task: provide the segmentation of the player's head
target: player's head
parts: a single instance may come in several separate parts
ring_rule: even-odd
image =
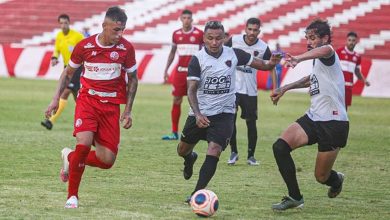
[[[69,32],[70,19],[69,15],[65,14],[60,14],[58,17],[58,22],[60,25],[60,27],[63,33],[66,34]]]
[[[209,53],[214,54],[218,54],[222,49],[223,44],[225,39],[225,33],[223,25],[218,21],[208,21],[205,26],[204,30],[204,34],[203,41],[204,39],[205,46]]]
[[[127,18],[126,14],[124,10],[116,6],[109,8],[106,13],[104,21],[102,25],[103,29],[103,34],[104,38],[107,42],[111,44],[115,44],[118,43],[123,34],[126,25],[127,19]]]
[[[307,44],[308,50],[325,45],[331,43],[331,33],[330,26],[326,20],[316,19],[310,23],[306,28],[305,32],[306,34]]]
[[[358,35],[354,32],[352,31],[347,34],[347,40],[346,45],[348,49],[348,50],[353,51],[358,41]]]
[[[254,43],[257,39],[258,35],[260,34],[260,30],[261,22],[258,18],[249,18],[246,23],[245,34],[246,32],[246,40],[250,42],[250,43]]]
[[[182,23],[183,28],[187,29],[191,28],[193,19],[192,18],[192,12],[190,10],[186,9],[184,10],[183,10],[180,16],[180,19]]]

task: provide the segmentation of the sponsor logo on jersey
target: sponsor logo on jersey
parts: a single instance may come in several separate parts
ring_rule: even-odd
[[[194,30],[193,33],[195,34],[199,34],[199,31],[198,30]]]
[[[320,93],[319,87],[319,83],[315,75],[313,73],[310,77],[310,91],[309,89],[310,96],[312,96]]]
[[[119,59],[119,55],[118,52],[114,51],[110,53],[110,56],[111,60],[116,61]]]
[[[122,44],[120,44],[116,46],[117,49],[126,50],[125,46]]]
[[[91,55],[94,56],[98,55],[97,54],[97,51],[92,51]]]
[[[77,127],[80,127],[82,124],[82,119],[78,118],[75,123],[76,128]]]
[[[335,115],[339,115],[338,111],[336,110],[335,110],[331,112],[333,113],[331,114]]]
[[[231,76],[221,76],[219,77],[208,77],[205,79],[204,88],[204,94],[209,94],[213,95],[220,94],[229,93],[231,85]]]
[[[92,43],[88,43],[83,47],[86,48],[94,48],[95,47]]]

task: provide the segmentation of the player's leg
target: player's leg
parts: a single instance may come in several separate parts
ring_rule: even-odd
[[[352,87],[348,86],[346,86],[345,89],[345,106],[347,110],[350,105],[351,107],[352,101]]]
[[[234,116],[234,122],[232,135],[230,140],[231,154],[228,160],[228,165],[234,165],[239,158],[237,146],[237,141],[236,137],[237,133],[236,125],[237,119],[237,113],[238,109],[237,108],[236,113]]]
[[[257,135],[257,127],[256,123],[257,117],[257,96],[247,96],[247,95],[243,98],[244,100],[242,110],[242,118],[246,119],[247,130],[248,146],[248,152],[247,161],[248,165],[255,165],[253,166],[259,165],[259,162],[255,159],[254,155],[256,148],[258,136]]]

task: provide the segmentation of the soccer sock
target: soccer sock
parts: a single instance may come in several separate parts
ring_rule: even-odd
[[[341,181],[336,171],[333,170],[332,169],[329,177],[328,180],[323,183],[323,184],[327,184],[325,185],[335,187],[337,188],[341,185]]]
[[[300,192],[296,176],[296,170],[295,165],[290,153],[292,151],[287,142],[282,139],[279,138],[273,145],[273,150],[275,159],[282,177],[287,186],[289,194],[292,198],[296,200],[301,200],[302,196]]]
[[[59,102],[59,106],[55,114],[50,117],[49,119],[53,124],[61,114],[65,108],[67,104],[67,100],[61,98]]]
[[[178,104],[174,104],[173,103],[171,112],[172,128],[172,132],[177,133],[178,133],[178,129],[179,121],[181,113],[181,107],[180,103],[178,106]]]
[[[216,170],[218,161],[219,161],[219,158],[214,156],[208,155],[206,155],[206,158],[200,170],[199,175],[198,181],[196,186],[195,189],[192,194],[201,189],[204,189],[207,185],[213,176]]]
[[[74,195],[78,198],[78,191],[81,180],[81,178],[85,168],[85,162],[91,148],[88,146],[80,144],[78,144],[75,149],[70,158],[71,159],[69,165],[69,177],[68,194],[68,198]]]
[[[183,157],[185,161],[189,161],[192,160],[193,157],[192,154],[193,151],[190,152],[190,153],[185,156],[183,156]]]
[[[237,114],[235,114],[234,125],[232,135],[230,140],[231,152],[239,153],[238,152],[237,147],[237,143],[236,134],[237,136],[236,124]]]
[[[248,158],[253,157],[255,152],[257,141],[257,131],[256,120],[248,120],[246,121],[247,127],[248,145]]]
[[[111,168],[113,164],[108,164],[104,163],[98,159],[96,155],[96,151],[90,151],[88,155],[85,163],[86,165],[94,167],[98,167],[102,169],[109,169]]]

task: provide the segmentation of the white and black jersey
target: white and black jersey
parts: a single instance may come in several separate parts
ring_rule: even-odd
[[[332,56],[328,58],[315,59],[314,61],[313,71],[310,75],[310,88],[309,92],[311,97],[311,104],[310,108],[306,113],[312,121],[328,121],[332,120],[343,121],[348,121],[348,118],[345,106],[345,85],[344,76],[341,68],[340,61],[335,51]],[[331,47],[333,49],[330,45],[326,45],[323,47]]]
[[[249,96],[257,96],[258,89],[257,88],[257,69],[251,67],[247,65],[237,66],[236,71],[236,92],[241,94],[245,94]],[[259,58],[265,60],[269,60],[271,57],[271,52],[268,46],[265,42],[258,38],[254,44],[250,45],[247,44],[244,39],[245,35],[241,34],[242,35],[233,35],[225,45],[230,47],[237,48],[241,49],[249,53],[254,57]]]
[[[204,47],[193,56],[188,67],[188,73],[187,80],[195,80],[199,81],[199,86],[197,91],[197,95],[199,107],[200,110],[203,115],[208,116],[216,115],[222,113],[235,113],[235,83],[236,77],[235,70],[237,65],[250,65],[253,59],[252,55],[240,49],[234,49],[224,46],[220,55],[216,57],[209,54],[206,48]],[[194,115],[192,109],[190,109],[189,115]]]

